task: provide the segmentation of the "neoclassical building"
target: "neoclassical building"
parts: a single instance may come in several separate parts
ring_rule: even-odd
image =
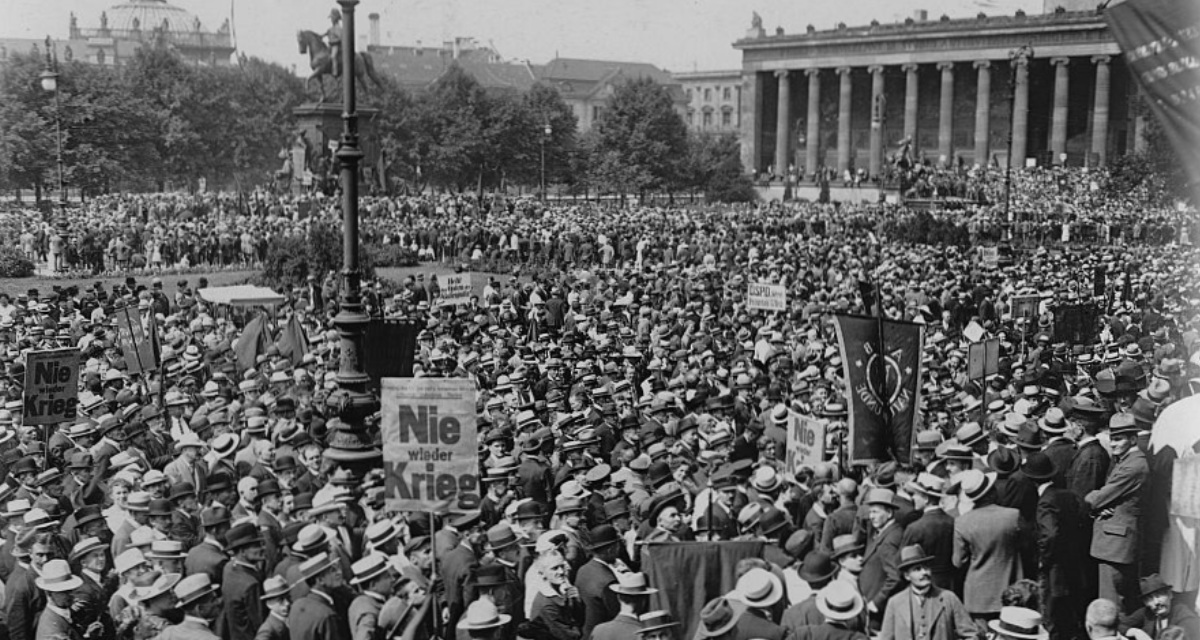
[[[1133,117],[1130,98],[1136,87],[1099,10],[1071,11],[1058,7],[1039,15],[987,16],[981,13],[976,18],[926,20],[921,13],[900,23],[818,30],[809,26],[805,33],[767,35],[757,17],[746,37],[733,44],[743,53],[741,134],[743,161],[748,171],[780,173],[780,166],[811,176],[816,168],[865,169],[874,177],[904,139],[911,140],[912,155],[937,162],[1006,165],[1010,130],[1013,167],[1030,163],[1099,166],[1132,147],[1140,132],[1140,120]]]

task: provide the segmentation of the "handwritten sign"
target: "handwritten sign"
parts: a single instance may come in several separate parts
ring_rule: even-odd
[[[824,421],[794,413],[789,415],[787,439],[787,465],[789,472],[794,474],[798,469],[805,466],[812,467],[823,461],[826,441],[825,433],[826,425]]]
[[[1200,519],[1200,457],[1179,458],[1173,463],[1170,512],[1173,515]]]
[[[762,283],[751,283],[748,288],[747,305],[748,309],[757,309],[769,311],[784,311],[786,307],[786,288],[782,285],[778,285]]]
[[[445,277],[445,281],[441,288],[441,301],[443,305],[450,305],[469,304],[472,293],[472,287],[470,274],[453,274]]]
[[[481,499],[478,472],[478,439],[475,408],[475,389],[471,380],[427,378],[382,378],[381,424],[386,481],[385,498],[389,508],[402,511],[422,511],[437,510],[448,503],[451,510],[466,510],[478,508]]]
[[[72,421],[77,417],[78,399],[79,350],[74,348],[32,351],[27,355],[23,401],[23,424],[28,425],[46,425]]]

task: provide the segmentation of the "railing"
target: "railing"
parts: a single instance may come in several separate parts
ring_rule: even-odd
[[[165,37],[166,41],[177,46],[206,47],[218,48],[216,47],[233,48],[231,34],[220,33],[165,31]],[[153,40],[159,33],[158,29],[79,29],[78,34],[82,39],[103,38],[144,41]]]

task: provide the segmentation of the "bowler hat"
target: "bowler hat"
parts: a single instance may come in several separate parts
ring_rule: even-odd
[[[591,529],[589,537],[590,541],[588,545],[591,550],[597,550],[622,541],[620,534],[612,525],[606,524],[602,524]]]
[[[838,573],[839,569],[831,555],[823,550],[815,550],[808,553],[805,557],[798,572],[801,579],[811,584],[818,584],[826,582],[831,579]]]
[[[225,535],[226,546],[228,550],[233,551],[245,546],[260,545],[264,543],[263,537],[257,525],[252,522],[242,522],[232,527]]]
[[[1033,480],[1038,481],[1050,480],[1056,476],[1059,470],[1055,461],[1044,453],[1039,451],[1031,454],[1025,461],[1023,467],[1023,471],[1024,475]]]

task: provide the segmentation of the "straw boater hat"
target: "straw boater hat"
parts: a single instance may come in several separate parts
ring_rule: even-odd
[[[266,579],[262,584],[263,590],[263,594],[259,599],[265,601],[290,595],[290,586],[285,578],[281,576],[273,576]]]
[[[826,619],[834,621],[844,621],[853,619],[861,613],[864,605],[862,597],[853,585],[843,580],[835,580],[819,591],[816,596],[816,606],[818,610]]]
[[[174,588],[174,593],[177,600],[177,607],[182,608],[207,596],[218,591],[219,585],[213,584],[208,574],[204,572],[190,575],[178,582]]]
[[[1048,632],[1042,625],[1042,615],[1036,611],[1020,607],[1002,607],[999,618],[988,622],[988,626],[1002,638],[1009,638],[1021,640],[1044,640],[1050,637]]]
[[[309,580],[325,571],[336,564],[336,559],[325,552],[321,552],[299,564],[300,579],[305,580]]]
[[[777,603],[785,595],[781,580],[769,571],[755,567],[738,579],[735,589],[741,600],[749,607],[759,609],[766,609]]]
[[[481,598],[476,600],[469,605],[458,623],[457,628],[465,631],[495,629],[508,624],[512,620],[510,615],[500,613],[496,605],[491,599]]]
[[[372,553],[367,556],[356,561],[351,568],[354,576],[350,581],[350,585],[357,586],[365,584],[386,573],[389,569],[390,565],[387,557],[380,553]]]
[[[67,560],[56,559],[48,561],[44,564],[39,576],[35,580],[36,586],[44,591],[51,592],[68,592],[79,588],[83,583],[82,579],[72,574]]]
[[[655,610],[639,616],[639,620],[642,626],[637,630],[638,635],[644,635],[653,631],[679,627],[680,623],[671,616],[669,612],[661,610]]]

